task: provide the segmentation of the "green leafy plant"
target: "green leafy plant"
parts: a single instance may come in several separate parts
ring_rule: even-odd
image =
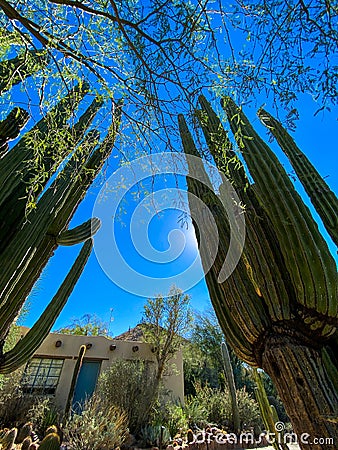
[[[97,392],[101,399],[106,399],[112,405],[118,408],[126,414],[129,429],[132,434],[138,434],[143,426],[149,423],[151,418],[152,409],[149,409],[149,405],[154,405],[154,398],[156,398],[156,385],[154,369],[150,364],[144,361],[132,360],[134,361],[116,360],[111,365],[99,378]]]

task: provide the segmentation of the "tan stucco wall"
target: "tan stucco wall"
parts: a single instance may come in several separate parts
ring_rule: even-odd
[[[108,368],[113,361],[117,359],[125,359],[134,360],[141,359],[149,361],[155,361],[154,355],[151,351],[151,346],[145,343],[132,341],[125,341],[108,339],[101,336],[79,336],[54,333],[50,333],[42,344],[35,353],[34,357],[50,357],[64,359],[64,363],[55,396],[57,406],[61,409],[65,407],[70,389],[70,385],[79,349],[83,345],[91,344],[91,348],[87,348],[85,356],[85,360],[92,360],[101,361],[101,372]],[[173,398],[178,399],[183,403],[184,399],[183,362],[181,350],[179,351],[170,363],[170,368],[164,379],[164,387],[170,391]],[[29,329],[22,326],[21,333],[22,335],[26,334]],[[56,347],[56,341],[61,341],[61,347]],[[137,351],[132,351],[135,346],[139,347]],[[113,350],[110,349],[112,345],[117,347]]]

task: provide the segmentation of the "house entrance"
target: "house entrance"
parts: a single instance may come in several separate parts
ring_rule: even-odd
[[[73,410],[77,412],[81,409],[81,406],[86,399],[91,397],[95,389],[98,377],[100,371],[101,361],[89,361],[84,360],[82,364],[76,385],[73,400]]]

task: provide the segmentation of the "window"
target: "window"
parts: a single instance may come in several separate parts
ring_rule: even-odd
[[[54,395],[58,384],[63,365],[63,359],[34,358],[27,364],[22,383],[24,392],[45,395]]]

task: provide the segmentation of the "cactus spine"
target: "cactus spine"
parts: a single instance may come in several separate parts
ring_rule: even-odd
[[[28,360],[47,335],[75,285],[82,271],[92,249],[91,238],[100,226],[100,221],[94,218],[71,230],[67,230],[70,220],[89,187],[101,169],[106,159],[111,153],[120,122],[121,105],[116,105],[111,125],[104,140],[100,143],[98,133],[94,131],[85,134],[93,119],[102,104],[101,100],[95,99],[71,129],[67,122],[70,116],[89,89],[88,83],[80,83],[28,132],[20,140],[0,161],[0,182],[3,187],[0,194],[0,264],[3,270],[0,282],[0,373],[10,373]],[[40,318],[25,337],[9,352],[3,353],[3,345],[10,327],[20,311],[27,296],[58,245],[72,245],[84,242],[79,255],[66,278]],[[34,138],[39,142],[46,138],[46,148],[42,156],[42,163],[47,174],[37,188],[36,195],[40,195],[34,210],[26,211],[26,202],[22,198],[26,196],[26,187],[34,173],[27,168],[34,155],[31,144]],[[18,131],[9,129],[6,119],[0,125],[0,142],[6,142]],[[50,178],[56,171],[60,162],[72,155],[63,169],[47,190],[46,185]],[[57,142],[52,139],[53,131],[61,131],[65,145],[60,149]],[[24,113],[15,126],[20,127],[26,117]]]
[[[241,259],[230,277],[223,283],[218,283],[218,276],[228,252],[230,236],[228,220],[217,196],[210,187],[210,181],[204,185],[194,178],[195,171],[204,172],[204,179],[209,179],[201,161],[199,165],[188,162],[192,177],[187,176],[188,190],[202,200],[212,212],[218,228],[219,238],[218,252],[212,268],[205,276],[214,309],[227,340],[239,357],[254,367],[262,367],[274,381],[297,435],[304,432],[317,436],[332,436],[338,440],[337,417],[338,394],[334,388],[335,360],[331,357],[337,325],[337,277],[336,266],[328,247],[308,209],[295,189],[287,174],[271,150],[255,131],[239,107],[229,97],[222,101],[231,129],[254,184],[250,183],[242,163],[235,153],[218,118],[204,97],[199,98],[201,109],[197,114],[211,154],[219,170],[225,171],[245,207],[246,239]],[[199,155],[182,115],[179,116],[179,126],[184,151],[188,154]],[[209,226],[208,219],[203,216],[199,224],[206,231]],[[189,199],[192,216],[197,207],[193,199]],[[209,256],[201,251],[203,265]],[[310,444],[308,450],[326,447]],[[226,186],[220,185],[219,192],[226,194]],[[202,229],[195,231],[198,239]]]
[[[222,358],[223,358],[224,370],[229,390],[231,400],[233,423],[235,434],[239,434],[241,429],[240,424],[240,419],[238,406],[237,401],[236,389],[233,371],[230,358],[229,352],[226,343],[222,342],[221,346]]]

